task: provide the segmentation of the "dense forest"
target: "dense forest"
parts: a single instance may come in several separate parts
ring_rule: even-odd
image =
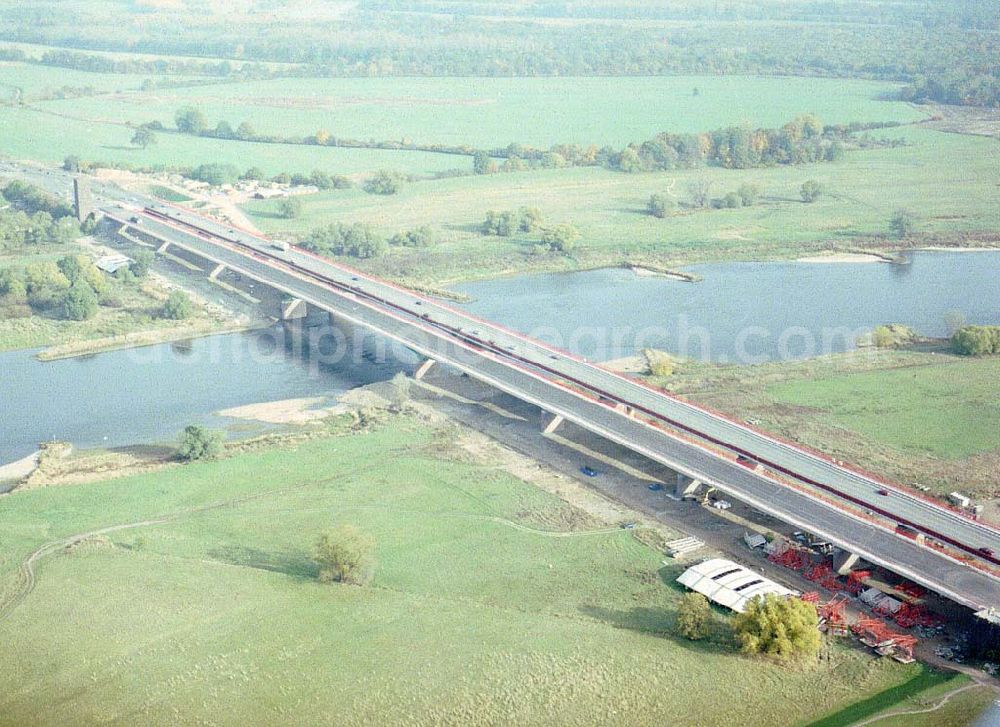
[[[39,63],[90,70],[262,77],[281,75],[348,76],[435,75],[531,76],[708,73],[753,73],[865,77],[907,82],[909,99],[994,106],[1000,104],[999,41],[1000,3],[936,0],[909,3],[793,0],[779,3],[691,0],[680,2],[539,2],[499,3],[391,0],[358,3],[352,10],[334,5],[304,23],[296,18],[296,4],[257,0],[242,10],[214,11],[188,1],[154,7],[148,3],[102,0],[70,3],[44,0],[26,5],[0,5],[0,39],[89,51],[125,51],[186,57],[169,59],[122,58],[53,50],[28,56]]]

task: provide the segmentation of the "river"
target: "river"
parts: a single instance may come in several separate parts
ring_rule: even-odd
[[[849,349],[857,332],[886,321],[904,322],[931,336],[946,333],[945,315],[960,310],[969,322],[1000,324],[1000,251],[991,252],[915,253],[909,265],[821,263],[734,263],[691,266],[705,280],[694,284],[615,269],[567,274],[522,276],[455,286],[476,298],[469,310],[596,359],[618,358],[648,346],[722,361],[785,358]],[[190,422],[225,427],[235,436],[262,431],[212,414],[222,409],[265,401],[338,394],[355,386],[386,379],[414,364],[403,352],[374,357],[374,338],[311,349],[289,338],[280,326],[258,332],[214,336],[183,342],[42,363],[28,350],[0,353],[0,465],[36,451],[39,442],[58,438],[81,447],[116,447],[140,443],[175,442],[180,430]]]
[[[704,277],[697,284],[656,276],[644,276],[625,269],[604,269],[584,272],[517,276],[453,286],[455,290],[473,297],[467,310],[597,361],[628,357],[647,347],[716,362],[759,363],[853,350],[857,336],[877,325],[890,322],[903,323],[930,337],[949,334],[949,319],[985,324],[1000,324],[1000,250],[978,252],[913,252],[907,264],[861,263],[747,262],[694,265],[683,269]]]
[[[334,396],[356,386],[390,378],[408,365],[390,356],[377,357],[370,337],[364,342],[346,341],[339,347],[323,344],[312,350],[279,326],[255,332],[211,336],[178,343],[123,350],[42,363],[28,350],[0,353],[0,465],[36,451],[39,442],[54,439],[68,441],[79,447],[116,447],[140,443],[175,442],[180,431],[191,422],[229,428],[231,435],[258,433],[263,429],[212,414],[219,410],[252,403],[302,397]]]

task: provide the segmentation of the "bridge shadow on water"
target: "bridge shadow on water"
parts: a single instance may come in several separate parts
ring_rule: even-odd
[[[318,576],[319,571],[318,567],[307,554],[300,552],[272,552],[241,546],[227,546],[208,551],[207,555],[211,558],[221,562],[236,566],[258,569],[279,573],[301,580],[315,580]]]

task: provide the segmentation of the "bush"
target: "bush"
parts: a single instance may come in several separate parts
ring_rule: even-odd
[[[185,461],[190,461],[215,458],[221,453],[223,437],[221,432],[207,429],[197,425],[189,425],[184,429],[178,450],[178,457]]]
[[[763,192],[761,185],[753,183],[745,183],[738,188],[737,193],[741,200],[742,206],[751,206],[755,204]]]
[[[389,243],[395,246],[418,247],[428,247],[434,244],[436,240],[434,230],[425,225],[415,229],[405,232],[398,233],[391,238]]]
[[[919,337],[913,329],[906,325],[893,323],[891,324],[877,326],[872,333],[872,344],[877,348],[897,348],[909,345],[917,341]]]
[[[135,250],[132,254],[133,259],[129,266],[132,273],[136,278],[143,278],[147,276],[150,268],[155,258],[154,252],[141,248]]]
[[[187,176],[191,179],[204,182],[214,186],[218,186],[235,183],[240,178],[240,172],[235,166],[228,164],[220,164],[212,163],[198,166],[190,172]]]
[[[667,217],[676,207],[676,202],[665,195],[661,194],[652,194],[647,203],[647,210],[648,214],[661,219]]]
[[[372,177],[366,181],[364,187],[366,191],[372,194],[387,195],[392,195],[397,193],[402,189],[403,183],[403,176],[397,173],[384,170],[380,170]]]
[[[505,237],[513,236],[517,232],[529,233],[539,229],[542,219],[541,212],[536,208],[521,207],[517,211],[509,210],[498,213],[492,210],[488,212],[484,221],[481,225],[481,230],[484,235],[495,235]]]
[[[319,567],[319,580],[323,582],[339,582],[357,585],[363,585],[371,579],[375,565],[374,551],[375,545],[374,539],[350,525],[341,525],[322,534],[314,545],[313,556]]]
[[[542,219],[542,213],[538,208],[530,207],[523,207],[519,209],[520,216],[519,227],[520,231],[528,233],[535,231],[541,225]]]
[[[956,331],[952,337],[952,347],[954,352],[959,355],[978,356],[1000,354],[1000,326],[963,326]]]
[[[188,295],[181,290],[175,290],[170,293],[161,310],[161,316],[166,319],[181,320],[189,318],[193,313],[193,305]]]
[[[371,226],[359,223],[348,226],[341,223],[335,223],[313,230],[300,245],[307,250],[323,254],[346,255],[363,259],[378,257],[387,251],[387,242]]]
[[[302,213],[302,201],[296,197],[288,197],[281,199],[278,203],[278,212],[279,216],[285,219],[294,219],[300,217]]]
[[[178,130],[183,133],[197,134],[201,134],[206,131],[208,124],[207,120],[203,114],[193,107],[189,106],[179,109],[175,116],[175,123]]]
[[[84,279],[78,279],[63,293],[60,303],[60,314],[63,319],[81,321],[91,318],[98,310],[98,298],[93,288]]]
[[[701,593],[689,592],[684,595],[678,608],[676,626],[678,633],[689,640],[698,640],[705,637],[708,633],[711,616],[711,611],[708,601]]]
[[[802,200],[806,203],[811,203],[820,197],[823,192],[823,187],[816,180],[808,180],[803,183],[800,189],[800,193]]]
[[[822,644],[817,625],[818,618],[815,606],[800,599],[781,597],[771,593],[762,598],[758,596],[749,602],[744,613],[735,615],[732,622],[734,633],[744,653],[767,656],[782,661],[804,660],[816,657]]]
[[[580,235],[579,231],[573,226],[568,224],[559,224],[552,228],[546,229],[543,233],[542,238],[542,242],[552,250],[565,253],[569,253],[574,247]]]
[[[915,214],[906,209],[897,209],[894,213],[890,221],[890,229],[897,238],[905,238],[910,236],[915,230],[917,221]]]

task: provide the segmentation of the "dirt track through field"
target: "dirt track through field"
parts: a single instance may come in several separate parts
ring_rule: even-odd
[[[330,483],[348,476],[357,476],[379,465],[352,469],[347,473],[278,490],[273,490],[193,508],[188,508],[145,520],[102,527],[51,541],[42,545],[32,552],[21,562],[11,584],[0,595],[0,623],[4,622],[33,591],[37,582],[35,567],[44,558],[60,550],[80,543],[90,538],[126,530],[164,524],[198,514],[229,507],[268,497],[277,496],[306,488]],[[417,514],[467,517],[494,522],[526,533],[557,538],[614,534],[620,531],[617,527],[572,531],[548,530],[536,528],[503,517],[479,513],[421,513]]]

